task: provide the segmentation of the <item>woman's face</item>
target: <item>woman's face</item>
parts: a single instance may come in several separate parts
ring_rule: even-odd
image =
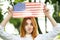
[[[27,34],[31,34],[33,30],[33,26],[31,20],[29,19],[26,20],[25,30]]]

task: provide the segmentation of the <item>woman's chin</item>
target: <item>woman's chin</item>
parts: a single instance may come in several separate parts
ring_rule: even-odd
[[[27,33],[31,34],[33,32],[30,31]]]

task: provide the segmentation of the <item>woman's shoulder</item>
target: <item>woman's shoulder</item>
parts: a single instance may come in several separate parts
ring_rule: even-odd
[[[36,38],[34,39],[39,40],[49,40],[47,38],[51,39],[49,38],[49,34],[47,33],[45,34],[38,34]],[[48,34],[48,35],[47,36],[47,34]]]
[[[42,40],[44,36],[44,34],[38,34],[35,39],[38,40],[42,39],[40,40]]]
[[[42,34],[38,34],[37,37],[44,35]]]
[[[48,37],[50,40],[50,36],[48,36],[52,34],[50,33],[46,33],[44,34],[38,34],[36,38],[34,39],[38,39],[39,40],[39,39],[43,40],[47,40]],[[51,37],[52,37],[52,36],[51,35]]]
[[[48,33],[44,34],[38,34],[37,37],[40,38],[41,36],[41,38],[47,34]]]
[[[60,23],[57,23],[57,26],[60,27]]]
[[[0,26],[0,30],[4,30],[4,28],[1,24]]]
[[[56,23],[58,24],[54,27],[53,26],[53,31],[58,31],[59,30],[60,32],[60,23]]]

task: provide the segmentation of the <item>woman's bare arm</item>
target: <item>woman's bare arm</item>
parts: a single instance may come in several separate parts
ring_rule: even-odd
[[[57,23],[53,18],[54,17],[52,17],[49,15],[47,16],[50,21],[54,27],[58,24]]]
[[[48,8],[46,6],[44,9],[44,13],[45,15],[50,21],[54,27],[58,24],[57,23],[54,19],[54,18],[50,16],[50,13]]]
[[[0,25],[5,26],[6,24],[12,16],[12,9],[10,8],[9,7],[8,14],[4,20],[2,21]]]

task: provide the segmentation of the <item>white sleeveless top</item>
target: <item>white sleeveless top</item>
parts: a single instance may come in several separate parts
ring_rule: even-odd
[[[9,34],[8,33],[4,31],[4,26],[3,28],[0,24],[0,37],[4,40],[33,40],[32,36],[31,35],[27,35],[24,37],[20,37],[19,35],[15,35]],[[37,37],[33,39],[36,40],[53,40],[57,35],[60,31],[60,25],[55,26],[57,27],[53,27],[53,31],[50,32],[46,34],[41,34],[37,35]]]

